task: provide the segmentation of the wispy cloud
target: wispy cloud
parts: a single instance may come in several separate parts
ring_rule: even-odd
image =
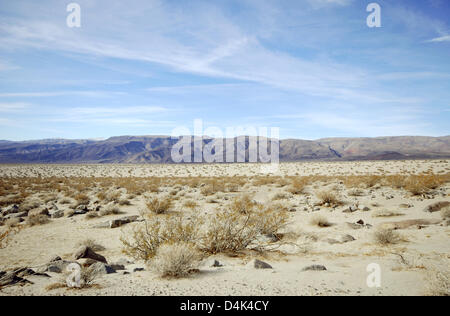
[[[450,35],[444,35],[446,36],[442,36],[440,37],[434,38],[426,42],[450,42]]]
[[[51,97],[57,97],[62,96],[73,95],[89,97],[111,97],[120,94],[124,94],[124,92],[112,91],[86,91],[66,90],[68,91],[63,91],[41,92],[6,92],[0,93],[0,97],[9,98],[19,97],[20,98],[30,98]]]
[[[23,110],[28,108],[33,104],[28,103],[19,102],[15,103],[0,103],[0,112],[14,112]]]

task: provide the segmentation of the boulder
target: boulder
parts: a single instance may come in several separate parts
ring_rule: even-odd
[[[93,264],[87,270],[95,275],[103,275],[115,273],[117,272],[110,266],[102,262],[97,262]]]
[[[64,217],[64,211],[62,210],[57,210],[56,211],[52,211],[51,210],[50,215],[52,219],[60,218]]]
[[[107,264],[106,258],[99,254],[98,254],[91,249],[91,248],[85,246],[81,246],[74,254],[74,259],[76,260],[84,258],[87,258]]]
[[[19,206],[17,205],[14,205],[10,206],[3,211],[3,215],[5,216],[6,215],[17,213],[19,212]]]
[[[132,222],[136,222],[138,220],[139,216],[126,216],[128,217],[123,217],[119,219],[109,221],[109,227],[112,228],[116,228]]]

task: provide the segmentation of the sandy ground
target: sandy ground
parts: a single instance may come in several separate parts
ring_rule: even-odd
[[[61,274],[48,273],[52,278],[34,276],[26,278],[34,284],[23,286],[11,286],[0,289],[1,295],[259,295],[429,295],[429,275],[438,270],[448,271],[450,266],[450,229],[442,218],[440,212],[424,212],[425,208],[433,203],[450,200],[448,183],[424,196],[415,196],[404,190],[381,185],[361,189],[361,196],[351,196],[347,187],[337,180],[326,183],[319,182],[309,185],[303,194],[287,194],[287,187],[269,184],[258,186],[248,183],[235,192],[221,192],[214,194],[214,204],[209,196],[203,196],[200,189],[182,188],[174,207],[177,211],[184,212],[183,200],[195,200],[199,205],[195,212],[210,213],[227,206],[231,199],[244,193],[251,193],[255,201],[264,204],[274,203],[274,198],[289,209],[289,224],[282,231],[293,236],[288,244],[281,242],[277,250],[260,253],[246,251],[235,257],[220,254],[211,256],[203,261],[199,273],[183,279],[171,280],[161,278],[143,262],[126,257],[134,263],[126,266],[127,275],[121,271],[99,277],[96,281],[97,287],[79,290],[67,289],[46,290],[46,286],[61,280]],[[163,186],[160,193],[149,193],[131,198],[131,205],[119,206],[123,214],[87,220],[84,215],[54,219],[48,224],[25,228],[12,237],[6,248],[0,250],[0,272],[17,267],[36,267],[46,263],[55,255],[70,259],[79,242],[89,238],[104,246],[106,250],[99,252],[111,263],[124,258],[120,236],[126,236],[137,222],[113,229],[92,227],[99,223],[129,215],[139,215],[139,211],[145,208],[145,200],[150,196],[168,194],[172,188]],[[217,176],[248,176],[261,174],[261,165],[123,165],[2,165],[0,169],[0,178],[43,177],[145,177],[149,176],[174,177]],[[371,174],[380,175],[433,173],[444,174],[449,172],[450,160],[434,161],[412,161],[317,163],[282,163],[279,169],[282,176],[326,175],[330,176]],[[384,223],[414,219],[437,220],[435,225],[414,226],[399,230],[403,241],[392,245],[383,246],[376,243],[372,235]],[[336,207],[315,205],[318,199],[315,194],[319,190],[334,190],[344,204]],[[381,268],[381,287],[368,288],[367,279],[371,272],[366,269],[373,262]],[[311,219],[318,215],[326,217],[333,225],[323,228],[311,224]],[[270,264],[274,269],[256,270],[251,263],[256,257]],[[326,266],[327,271],[301,271],[305,267],[313,264]],[[377,217],[378,212],[387,210],[401,213],[391,217]],[[349,224],[360,220],[373,227],[357,229]],[[330,240],[339,240],[346,235],[351,235],[356,240],[344,243],[335,243]],[[359,209],[351,213],[344,212],[349,206],[359,203]],[[72,207],[57,201],[56,206],[66,212]],[[213,259],[219,260],[223,267],[210,267]],[[133,272],[134,268],[145,268],[140,272]]]

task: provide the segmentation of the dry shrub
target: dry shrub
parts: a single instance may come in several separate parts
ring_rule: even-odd
[[[249,195],[243,195],[239,197],[237,197],[231,202],[230,209],[234,212],[242,214],[248,214],[253,211],[256,205],[256,203],[251,199],[253,198]]]
[[[173,202],[169,197],[161,198],[156,197],[151,199],[146,203],[147,209],[151,212],[155,214],[163,214],[170,210],[172,206]]]
[[[118,215],[122,213],[118,207],[113,205],[109,205],[103,208],[98,212],[100,216]]]
[[[151,216],[141,225],[135,226],[130,237],[129,238],[121,237],[121,241],[124,245],[123,252],[127,255],[138,260],[142,260],[146,261],[154,257],[158,249],[161,245],[166,243],[171,244],[180,242],[193,243],[197,243],[199,236],[199,228],[201,225],[201,221],[199,218],[195,217],[186,218],[181,216],[170,216],[162,218],[155,216]]]
[[[159,247],[154,258],[151,262],[151,266],[161,277],[178,278],[186,277],[187,276],[198,270],[198,268],[201,256],[194,246],[191,243],[179,242],[172,244],[164,244]]]
[[[446,297],[450,296],[450,270],[447,265],[443,267],[439,268],[434,267],[427,275],[427,282],[426,286],[427,290],[427,294],[433,296],[446,296]]]
[[[332,206],[335,205],[341,205],[342,203],[333,191],[321,191],[316,193],[316,197],[318,198],[321,205],[323,205],[327,203]]]
[[[25,202],[21,204],[19,208],[20,212],[27,212],[29,211],[37,208],[40,207],[41,203],[39,200],[34,199],[34,200],[25,201]]]
[[[86,239],[82,241],[81,240],[78,244],[77,242],[77,247],[87,247],[97,252],[98,251],[104,251],[105,249],[105,247],[99,244],[92,239]]]
[[[199,205],[195,201],[191,200],[188,200],[183,203],[183,206],[187,208],[194,209],[198,207]]]
[[[303,194],[305,191],[306,186],[310,183],[306,177],[302,177],[300,178],[294,178],[289,188],[288,187],[288,192],[289,192],[295,195]]]
[[[445,183],[445,178],[440,176],[432,175],[412,175],[405,179],[404,189],[408,191],[414,195],[422,195],[427,193],[431,190],[433,190]]]
[[[76,201],[77,206],[81,205],[85,205],[89,204],[90,200],[90,199],[87,195],[83,194],[76,194],[74,198]]]
[[[393,230],[389,229],[380,229],[375,232],[374,235],[375,242],[379,244],[384,246],[389,245],[396,244],[400,242],[402,238],[401,237],[399,233]]]
[[[26,223],[28,226],[32,226],[43,225],[49,223],[50,221],[48,217],[49,216],[38,214],[34,215],[31,215],[27,217]]]
[[[327,218],[322,215],[316,215],[311,218],[310,223],[311,225],[316,226],[323,228],[329,227],[333,224],[329,222]]]
[[[200,248],[206,252],[214,254],[218,253],[229,252],[233,253],[241,251],[245,249],[255,242],[260,235],[271,234],[275,233],[287,223],[287,215],[284,211],[279,211],[276,207],[272,207],[247,213],[243,213],[231,210],[223,210],[216,213],[207,221],[205,236],[202,239],[202,244]]]

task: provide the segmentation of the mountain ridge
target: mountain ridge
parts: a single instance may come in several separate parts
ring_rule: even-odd
[[[154,135],[136,136],[126,135],[111,137],[107,139],[51,139],[24,141],[0,141],[0,163],[160,163],[173,163],[171,156],[172,147],[178,142],[178,138],[161,135]],[[350,138],[346,137],[334,138],[324,138],[316,140],[288,139],[280,140],[280,161],[284,162],[307,161],[311,160],[328,161],[377,160],[433,159],[450,158],[450,136],[437,137],[419,136],[385,136],[387,137],[361,138]],[[245,149],[246,147],[245,157],[239,157],[248,161],[248,150],[251,137],[246,136]],[[215,139],[205,136],[203,142],[204,146]],[[255,138],[258,144],[267,138]],[[237,148],[235,143],[235,161],[237,161]],[[232,140],[236,142],[236,137]]]

